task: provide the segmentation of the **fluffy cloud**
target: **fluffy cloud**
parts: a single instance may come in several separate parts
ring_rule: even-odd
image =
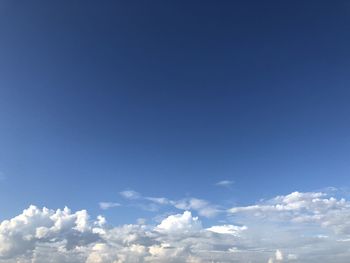
[[[68,250],[78,246],[84,246],[99,240],[98,228],[101,224],[101,217],[96,222],[91,224],[87,212],[83,210],[73,213],[67,208],[60,210],[53,211],[46,208],[40,209],[34,206],[30,206],[29,208],[23,211],[23,213],[9,220],[3,221],[0,225],[0,258],[7,259],[33,252],[39,243],[45,244],[54,243],[62,250]]]
[[[192,217],[192,216],[191,212],[187,211],[186,211],[182,214],[172,215],[163,220],[157,227],[157,230],[163,233],[174,234],[179,234],[183,235],[185,233],[189,234],[190,233],[197,232],[202,229],[202,227],[201,223],[198,218],[199,217]]]
[[[172,204],[177,208],[183,210],[193,210],[197,211],[199,215],[206,217],[213,217],[217,215],[220,211],[217,207],[204,200],[195,198],[186,198],[188,199],[184,199],[177,201],[173,201]]]
[[[306,193],[294,192],[285,196],[278,196],[263,203],[244,207],[236,207],[229,209],[229,213],[247,216],[250,218],[269,218],[270,221],[280,221],[305,224],[319,224],[323,227],[332,229],[335,233],[339,234],[350,235],[350,203],[343,198],[339,199],[332,197],[328,197],[325,193],[315,192]]]
[[[86,210],[72,212],[67,208],[55,210],[31,206],[19,215],[0,224],[0,263],[17,263],[83,263],[160,262],[254,262],[258,263],[287,262],[328,262],[337,263],[348,262],[350,235],[349,231],[350,205],[347,200],[335,198],[319,192],[303,193],[295,192],[288,195],[280,196],[253,205],[228,209],[226,223],[213,225],[205,228],[199,218],[186,210],[182,213],[170,215],[157,224],[145,224],[144,220],[136,224],[130,224],[112,227],[102,215],[92,220]],[[197,206],[185,200],[182,209]],[[162,204],[165,200],[156,200]]]
[[[207,230],[215,233],[224,234],[228,234],[232,235],[239,236],[241,232],[247,229],[247,227],[245,226],[227,225],[216,225],[218,226],[213,226],[209,228],[207,228]]]
[[[90,220],[87,211],[83,210],[73,213],[67,208],[55,211],[45,208],[41,209],[31,206],[19,215],[9,220],[3,221],[0,226],[0,262],[85,262],[92,263],[101,262],[105,263],[128,262],[202,262],[203,258],[198,255],[203,251],[208,252],[216,246],[216,242],[227,249],[229,248],[228,244],[222,244],[223,239],[212,235],[210,231],[203,229],[201,221],[187,210],[182,214],[170,215],[156,226],[140,224],[125,225],[117,227],[107,227],[106,221],[101,215],[95,220]],[[225,243],[231,243],[227,239]]]

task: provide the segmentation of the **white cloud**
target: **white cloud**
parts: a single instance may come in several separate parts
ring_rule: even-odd
[[[294,192],[285,196],[279,196],[260,204],[242,207],[234,207],[228,210],[230,213],[235,214],[258,218],[264,218],[269,217],[269,221],[281,221],[297,223],[313,223],[320,224],[322,227],[331,229],[340,234],[350,234],[350,203],[344,199],[337,199],[333,197],[327,197],[326,193],[316,192],[302,193],[298,192]]]
[[[205,229],[207,230],[216,233],[223,234],[227,234],[237,236],[239,236],[241,232],[247,229],[247,227],[245,226],[227,225],[219,225],[217,226],[213,226],[209,228]]]
[[[68,249],[80,245],[85,245],[94,242],[99,239],[98,235],[94,233],[94,227],[90,224],[88,213],[84,210],[73,213],[67,208],[60,210],[53,211],[46,208],[40,209],[34,206],[30,206],[29,208],[23,211],[23,213],[9,220],[3,221],[0,225],[0,258],[12,258],[18,255],[22,255],[29,251],[33,251],[36,247],[37,244],[50,242],[53,240],[63,249]]]
[[[127,199],[131,199],[131,200],[135,199],[139,199],[141,197],[139,193],[135,191],[131,190],[124,190],[126,191],[122,191],[121,190],[120,195],[123,197]]]
[[[279,262],[283,261],[284,257],[282,251],[278,249],[277,249],[274,255],[274,257],[269,258],[268,263]]]
[[[162,197],[145,197],[145,199],[158,204],[163,205],[167,205],[172,203],[169,199]]]
[[[83,262],[92,263],[101,262],[106,263],[129,262],[202,262],[213,251],[218,254],[210,257],[219,259],[228,258],[227,251],[232,244],[232,240],[218,236],[213,236],[210,231],[203,230],[202,224],[198,218],[192,216],[191,212],[186,211],[182,214],[170,215],[156,226],[148,225],[125,225],[117,227],[107,227],[105,219],[100,216],[95,220],[91,221],[85,209],[74,213],[67,208],[60,210],[41,209],[31,206],[19,215],[9,220],[3,221],[0,226],[0,263],[18,262],[22,263],[27,262],[78,263]],[[218,245],[223,248],[218,249]]]
[[[277,249],[275,253],[275,259],[279,261],[282,261],[284,257],[283,258],[283,254],[281,250]]]
[[[121,206],[119,203],[111,202],[100,202],[99,205],[100,209],[105,210],[116,207]]]
[[[212,204],[205,200],[196,198],[186,198],[179,200],[171,200],[167,198],[163,197],[148,197],[143,196],[139,193],[132,190],[121,191],[120,193],[124,198],[130,200],[138,202],[138,206],[143,209],[149,211],[158,211],[160,207],[169,206],[175,207],[180,210],[193,210],[197,212],[200,216],[209,217],[214,217],[222,211],[216,206]]]
[[[187,210],[182,213],[170,215],[156,225],[148,224],[143,220],[138,224],[130,224],[112,227],[102,215],[93,220],[85,210],[73,212],[69,208],[54,210],[32,206],[13,218],[0,223],[0,263],[81,263],[154,262],[158,263],[173,262],[253,262],[261,263],[272,262],[305,262],[312,263],[321,262],[344,263],[350,258],[349,242],[350,236],[350,202],[344,199],[338,199],[321,192],[300,193],[295,192],[288,195],[276,197],[254,205],[231,208],[225,221],[233,223],[217,224],[204,228],[200,219]],[[208,204],[202,201],[187,199],[181,203],[176,203],[183,209],[191,205],[192,210],[204,207]]]
[[[188,198],[177,201],[173,201],[172,203],[177,209],[186,210],[192,210],[197,211],[200,216],[209,217],[213,217],[217,215],[220,211],[217,207],[211,204],[205,200],[196,198]]]
[[[215,184],[216,186],[229,187],[234,183],[234,181],[228,180],[224,180],[220,181]]]
[[[164,219],[156,228],[159,232],[173,234],[179,234],[181,235],[185,233],[191,233],[200,231],[202,228],[201,222],[198,219],[198,217],[192,217],[192,216],[191,212],[187,211],[186,211],[182,214],[172,215]]]

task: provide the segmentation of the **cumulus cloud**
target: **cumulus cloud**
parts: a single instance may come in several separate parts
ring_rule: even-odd
[[[111,226],[102,215],[92,219],[86,210],[73,212],[68,208],[53,210],[31,206],[19,215],[0,223],[0,263],[17,263],[75,263],[160,262],[255,262],[259,263],[300,262],[314,263],[319,262],[346,263],[350,257],[349,242],[350,203],[346,200],[333,197],[321,192],[300,193],[295,192],[288,195],[280,196],[253,205],[229,208],[225,221],[229,223],[205,226],[200,217],[193,215],[194,209],[185,210],[181,213],[171,214],[156,224],[141,222],[137,224],[129,224],[118,226]],[[182,209],[195,206],[187,200],[181,203]],[[161,203],[165,200],[157,200]]]
[[[350,235],[350,202],[345,200],[344,198],[338,199],[332,197],[328,197],[327,194],[319,192],[312,192],[306,193],[294,192],[285,196],[278,196],[272,199],[259,204],[242,207],[234,207],[228,210],[231,213],[246,216],[250,218],[264,218],[268,217],[270,221],[280,221],[296,223],[313,224],[319,224],[325,228],[332,229],[335,233],[340,234]]]
[[[195,262],[203,259],[199,254],[203,251],[208,252],[215,247],[215,238],[221,245],[224,245],[219,238],[211,236],[210,232],[202,228],[202,224],[198,217],[192,216],[191,212],[186,211],[182,214],[171,215],[155,226],[149,225],[132,224],[115,227],[107,227],[105,219],[101,216],[91,221],[87,212],[83,210],[72,213],[68,208],[54,211],[46,208],[40,209],[32,205],[19,215],[9,220],[3,221],[0,226],[0,262],[77,262],[100,263],[131,262]]]
[[[215,233],[224,234],[228,234],[232,235],[239,236],[241,232],[247,229],[247,227],[245,226],[227,225],[217,225],[209,228],[207,228],[207,230]]]
[[[199,217],[192,217],[192,216],[191,212],[187,211],[186,210],[183,214],[171,215],[162,221],[156,228],[159,232],[173,234],[180,234],[197,232],[202,229],[202,227],[201,223],[198,218]]]
[[[3,221],[0,225],[0,259],[13,258],[20,255],[24,255],[29,252],[33,252],[37,245],[41,243],[45,244],[54,243],[62,250],[68,250],[77,246],[83,246],[99,240],[99,236],[95,228],[94,223],[89,223],[89,216],[86,210],[83,210],[73,213],[67,208],[55,210],[50,210],[46,208],[40,209],[35,206],[31,206],[22,212],[23,213],[9,220]],[[99,225],[99,221],[95,221],[96,226]]]

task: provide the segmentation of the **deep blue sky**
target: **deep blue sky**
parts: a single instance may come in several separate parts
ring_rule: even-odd
[[[228,202],[243,204],[297,190],[308,191],[330,186],[349,187],[350,154],[350,1],[10,1],[0,2],[0,170],[3,178],[0,182],[0,204],[1,218],[15,214],[32,203],[52,207],[88,208],[93,213],[99,213],[98,202],[103,201],[121,202],[118,192],[127,189],[134,189],[148,196],[164,196],[171,198],[194,196],[216,202]],[[136,214],[133,209],[121,207],[117,215],[121,221]],[[234,180],[233,189],[223,189],[214,185],[221,180]]]

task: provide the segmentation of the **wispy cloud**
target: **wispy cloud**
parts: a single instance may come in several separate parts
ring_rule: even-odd
[[[126,190],[119,193],[126,199],[140,202],[139,205],[142,209],[149,211],[157,211],[161,207],[167,206],[171,206],[177,209],[182,210],[190,210],[198,212],[199,216],[210,217],[215,217],[218,213],[222,212],[217,205],[212,204],[208,201],[201,199],[191,197],[178,200],[172,200],[165,197],[152,197],[144,196],[136,191],[130,190]]]
[[[223,180],[221,181],[220,181],[215,184],[216,186],[227,187],[231,187],[234,182],[235,181],[227,180]]]
[[[100,209],[105,210],[112,208],[121,206],[121,204],[114,202],[100,202],[99,205]]]
[[[120,194],[123,197],[127,199],[133,200],[141,198],[141,196],[138,192],[131,190],[123,190],[125,191],[121,191]]]
[[[220,211],[218,207],[212,204],[205,200],[196,198],[187,198],[177,201],[173,201],[173,205],[177,208],[183,210],[192,210],[197,211],[200,216],[209,217],[215,217]]]
[[[163,205],[167,205],[172,203],[173,202],[168,199],[169,198],[161,197],[145,197],[145,199],[158,204]]]

